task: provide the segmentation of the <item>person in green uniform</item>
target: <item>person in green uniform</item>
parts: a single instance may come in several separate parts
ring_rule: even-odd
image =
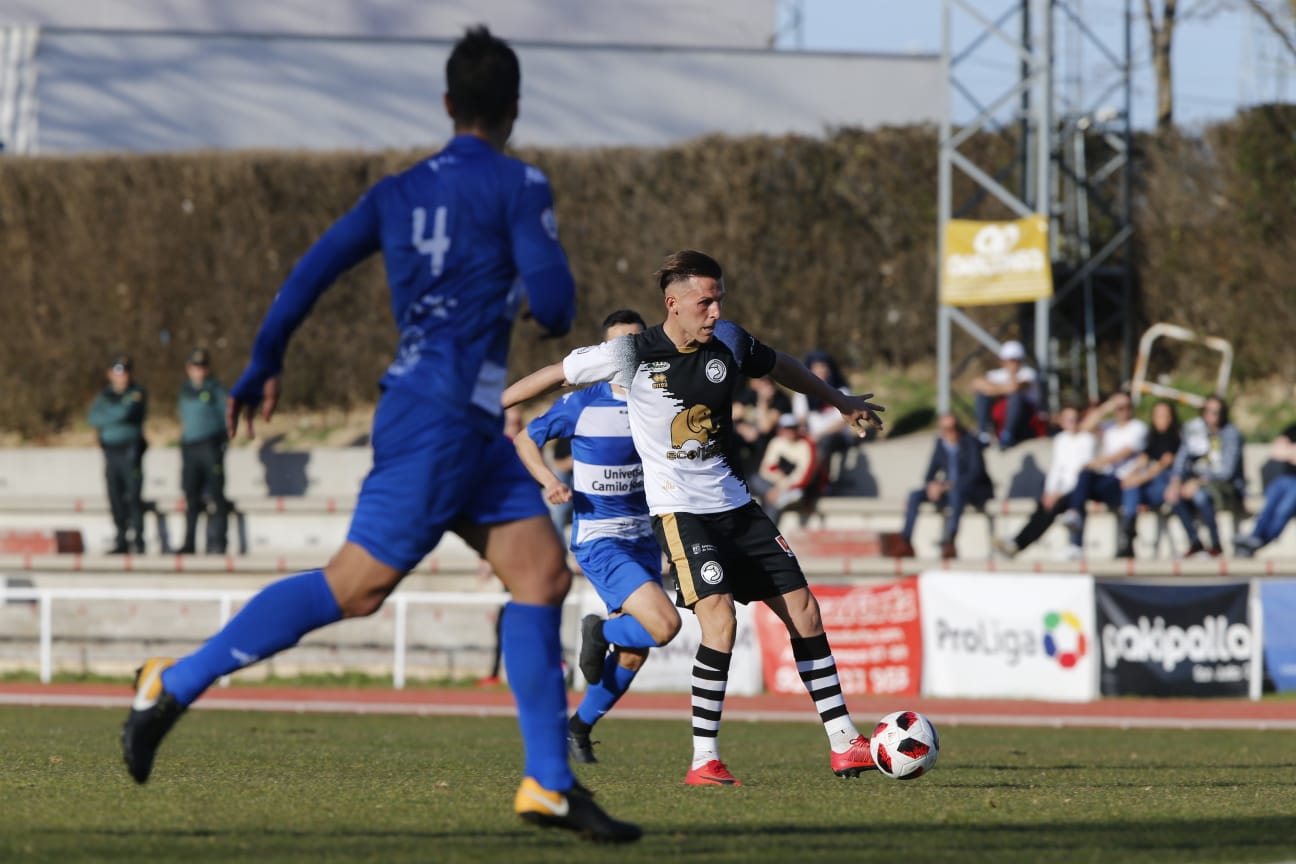
[[[206,511],[205,495],[210,497],[213,510],[210,517],[206,551],[210,554],[222,554],[226,551],[228,503],[224,493],[225,478],[223,461],[227,441],[225,411],[227,394],[222,385],[210,375],[210,356],[205,348],[195,348],[189,355],[186,365],[187,379],[179,391],[178,408],[182,429],[182,487],[186,502],[186,526],[184,543],[179,554],[194,554],[196,550],[196,532],[199,515]]]
[[[89,412],[88,423],[97,430],[99,442],[105,456],[106,485],[116,532],[112,554],[124,554],[131,550],[137,553],[144,553],[142,491],[143,482],[142,459],[147,445],[144,434],[144,424],[147,412],[147,392],[132,381],[132,359],[123,353],[113,357],[107,372],[107,384],[96,397]]]

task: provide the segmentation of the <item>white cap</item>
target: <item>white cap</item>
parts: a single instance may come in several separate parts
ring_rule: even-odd
[[[799,420],[793,413],[784,413],[779,416],[777,425],[781,428],[795,428],[799,426]]]
[[[1006,361],[1021,361],[1025,359],[1026,355],[1025,349],[1021,342],[1015,340],[1011,340],[1001,344],[998,354],[1000,359]]]

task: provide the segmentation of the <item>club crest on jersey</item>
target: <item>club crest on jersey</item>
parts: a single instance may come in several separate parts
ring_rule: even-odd
[[[788,557],[795,557],[795,554],[788,543],[783,536],[780,534],[776,536],[775,541]]]
[[[662,389],[664,390],[668,388],[667,379],[666,375],[663,373],[656,373],[651,375],[651,385],[653,389]]]
[[[705,374],[709,381],[716,383],[723,382],[727,376],[727,368],[724,362],[717,358],[709,361],[705,367]]]
[[[724,572],[722,567],[717,561],[707,561],[700,568],[699,573],[703,581],[710,585],[715,585],[720,583],[724,577]]]
[[[720,444],[713,436],[718,430],[711,410],[708,406],[700,404],[691,406],[677,414],[671,424],[671,445],[673,449],[666,453],[667,458],[673,460],[685,459],[690,460],[707,459],[720,455]],[[697,444],[695,448],[687,447],[691,443]]]

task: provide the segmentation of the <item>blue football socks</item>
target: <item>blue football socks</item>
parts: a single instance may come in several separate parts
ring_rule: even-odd
[[[590,727],[594,726],[601,717],[608,712],[629,687],[638,671],[623,668],[618,662],[616,652],[612,652],[606,657],[602,679],[589,687],[576,713],[581,722]]]
[[[566,738],[567,707],[560,628],[562,611],[560,606],[546,606],[509,602],[503,611],[502,642],[504,661],[509,683],[517,704],[518,720],[525,750],[524,775],[532,778],[547,790],[565,791],[571,788],[575,781],[568,762]]]
[[[341,619],[342,614],[322,571],[317,569],[283,579],[267,586],[257,594],[215,635],[199,649],[162,673],[163,688],[173,695],[181,705],[189,705],[219,678],[295,645],[307,633]]]
[[[627,614],[607,619],[603,625],[603,634],[610,643],[627,648],[646,648],[659,647],[659,643],[652,637],[639,621]]]

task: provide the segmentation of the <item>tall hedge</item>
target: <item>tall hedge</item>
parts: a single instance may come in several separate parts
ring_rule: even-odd
[[[213,348],[218,373],[229,383],[240,370],[258,322],[278,285],[307,246],[377,178],[417,161],[422,153],[332,154],[221,152],[179,155],[0,159],[0,393],[0,427],[37,437],[82,418],[112,351],[133,352],[140,380],[169,402],[178,382],[184,355],[195,343]],[[515,370],[534,367],[595,336],[597,322],[613,307],[632,306],[655,320],[662,301],[649,276],[666,253],[682,247],[704,248],[726,265],[730,295],[727,311],[760,336],[792,351],[826,347],[848,365],[909,364],[934,357],[936,132],[929,127],[838,131],[823,138],[708,138],[667,149],[521,152],[548,172],[555,190],[561,230],[582,295],[574,334],[559,343],[538,343],[520,326],[515,343]],[[1137,219],[1143,307],[1149,319],[1174,321],[1235,340],[1240,376],[1294,373],[1296,355],[1285,347],[1296,320],[1290,265],[1296,215],[1292,109],[1256,110],[1194,139],[1170,136],[1140,141]],[[371,401],[396,339],[377,258],[343,278],[322,300],[289,349],[286,399],[305,407],[347,406]],[[992,138],[973,143],[987,159],[1011,159],[1012,141]],[[999,216],[987,201],[981,215]]]

